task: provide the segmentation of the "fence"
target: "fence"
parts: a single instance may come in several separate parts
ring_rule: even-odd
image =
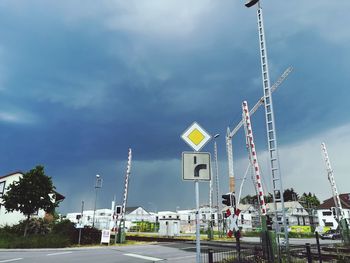
[[[285,263],[285,262],[294,263],[302,263],[306,262],[310,263],[315,262],[325,263],[336,262],[350,262],[350,248],[346,247],[332,246],[326,245],[319,247],[316,245],[311,245],[307,243],[307,244],[300,246],[291,246],[289,255],[282,251],[280,254],[280,262]],[[261,263],[278,262],[277,258],[267,260],[263,253],[262,245],[251,245],[249,246],[245,246],[233,248],[214,248],[203,251],[201,255],[202,263]]]

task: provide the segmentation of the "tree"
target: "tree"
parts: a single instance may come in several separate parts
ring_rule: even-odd
[[[307,193],[309,194],[303,193],[304,194],[300,197],[299,202],[301,203],[307,208],[315,208],[319,206],[320,205],[320,201],[319,200],[316,196],[315,194],[311,194],[311,192]]]
[[[299,195],[295,192],[293,188],[289,188],[291,189],[285,189],[284,194],[283,192],[283,197],[285,202],[290,201],[297,201],[299,197]]]
[[[244,204],[256,204],[258,201],[257,197],[255,196],[257,195],[250,196],[252,195],[248,195],[246,196],[241,199],[241,203]]]
[[[19,181],[14,182],[8,186],[8,190],[2,197],[4,206],[7,212],[19,211],[26,216],[26,223],[24,231],[24,236],[26,236],[31,215],[38,212],[39,209],[41,209],[48,213],[54,212],[55,207],[59,206],[55,199],[54,186],[52,182],[51,177],[46,176],[44,170],[44,166],[36,166],[35,168],[26,173],[21,177]]]
[[[258,197],[256,195],[250,196],[252,195],[247,195],[241,199],[241,203],[244,204],[250,204],[254,205],[259,204]],[[273,197],[271,193],[268,193],[267,197],[265,194],[264,198],[266,204],[267,203],[273,202]]]

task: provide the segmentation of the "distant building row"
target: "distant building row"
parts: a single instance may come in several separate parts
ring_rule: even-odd
[[[130,229],[135,222],[145,221],[159,223],[159,231],[161,235],[176,235],[180,233],[191,233],[195,232],[195,216],[196,212],[194,209],[188,210],[179,210],[175,212],[168,211],[156,212],[149,212],[141,207],[128,207],[126,210],[126,227]],[[333,198],[329,198],[322,203],[317,209],[310,209],[304,208],[298,201],[289,202],[285,202],[287,222],[291,230],[295,231],[302,230],[303,227],[310,226],[314,227],[320,231],[326,227],[333,229],[337,228],[338,224],[335,218],[335,206]],[[94,226],[100,229],[111,229],[115,227],[115,216],[113,214],[114,203],[110,209],[99,209],[95,211],[95,217],[93,210],[89,210],[83,211],[82,218],[79,212],[67,214],[67,219],[75,223],[79,223],[85,226],[93,226],[92,220],[95,218]],[[239,216],[238,223],[239,227],[244,231],[257,230],[260,226],[258,208],[252,205],[238,205],[241,212]],[[218,225],[218,217],[221,222],[225,208],[218,213],[216,208],[211,209],[207,206],[200,207],[199,216],[202,229],[206,229],[211,221],[217,230]],[[0,205],[0,226],[17,224],[21,220],[25,219],[24,215],[18,212],[7,213],[4,207]],[[6,191],[7,186],[13,182],[18,180],[24,174],[20,172],[16,172],[5,176],[0,177],[0,204],[2,201],[1,197]],[[340,197],[345,217],[349,223],[350,215],[350,194],[341,194]],[[268,214],[274,219],[274,207],[272,203],[267,204]],[[44,217],[45,212],[39,210],[36,217]],[[65,199],[62,195],[55,193],[59,199]]]
[[[185,233],[195,233],[195,210],[179,210],[175,212],[167,211],[163,211],[156,213],[147,211],[141,207],[130,207],[126,209],[126,225],[127,229],[131,228],[135,222],[145,221],[159,223],[159,231],[161,235],[178,235],[180,232]],[[325,228],[337,229],[338,224],[335,219],[335,215],[333,198],[329,198],[316,209],[305,209],[298,201],[285,202],[287,222],[291,231],[297,232],[300,231],[311,231],[311,229],[315,229],[322,233]],[[252,205],[239,205],[238,207],[241,211],[238,221],[238,225],[242,231],[251,231],[259,229],[260,225],[259,214],[258,209]],[[225,208],[218,214],[216,208],[213,208],[211,213],[209,206],[200,207],[199,216],[201,224],[201,229],[207,229],[211,219],[216,230],[218,227],[218,217],[221,219],[225,211]],[[112,229],[114,226],[113,209],[98,209],[95,213],[95,227],[101,229],[108,228]],[[345,217],[349,222],[350,216],[350,194],[342,194],[340,197],[343,207]],[[83,211],[82,223],[88,226],[92,226],[93,210]],[[79,223],[80,213],[69,213],[66,218],[75,223]],[[267,205],[267,214],[274,219],[274,207],[272,202]]]

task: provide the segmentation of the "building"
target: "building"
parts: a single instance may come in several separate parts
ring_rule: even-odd
[[[239,228],[243,231],[252,231],[257,229],[260,228],[260,217],[258,211],[254,205],[248,204],[240,204],[236,207],[242,212],[240,212],[237,223]]]
[[[125,216],[126,221],[135,222],[145,221],[154,222],[156,221],[156,217],[155,215],[148,212],[143,208],[140,206],[136,207],[126,207]]]
[[[9,212],[6,211],[5,207],[1,205],[2,200],[1,196],[7,192],[7,187],[14,182],[19,181],[19,180],[23,175],[23,173],[18,171],[19,172],[14,172],[7,175],[3,176],[0,177],[0,226],[9,225],[9,226],[17,224],[21,221],[26,219],[25,215],[17,211]],[[46,215],[45,211],[41,210],[40,210],[35,214],[34,213],[33,217],[42,218]],[[65,197],[62,195],[56,192],[54,192],[56,199],[56,201],[62,201]]]
[[[333,229],[337,229],[338,227],[338,223],[336,219],[336,207],[333,196],[330,198],[325,200],[317,209],[317,215],[319,223],[320,231],[321,233],[323,229],[323,228],[327,227]],[[343,215],[345,219],[347,219],[349,225],[350,213],[350,193],[346,193],[344,194],[340,194],[339,196],[343,210]]]
[[[238,227],[243,231],[252,231],[259,230],[261,227],[259,208],[254,205],[250,204],[240,204],[236,207],[241,211],[238,218],[237,223]],[[284,202],[286,215],[287,224],[292,228],[295,226],[303,226],[301,227],[307,226],[308,231],[310,231],[310,216],[308,212],[299,202],[296,201]],[[267,215],[271,217],[275,222],[275,214],[274,203],[269,203],[266,205],[267,209]],[[221,211],[226,212],[227,207]],[[283,219],[279,218],[279,222]],[[281,206],[280,202],[278,205]]]
[[[180,234],[180,225],[181,219],[180,221],[180,216],[178,213],[169,211],[158,212],[159,222],[159,235],[162,236],[172,237],[181,235]]]
[[[67,219],[76,224],[80,224],[84,226],[93,226],[93,218],[94,220],[94,227],[101,230],[104,229],[110,229],[114,228],[116,219],[119,220],[120,218],[115,217],[113,209],[114,205],[114,202],[112,202],[112,209],[95,209],[95,216],[93,210],[84,210],[82,214],[79,212],[68,213],[66,216]],[[126,207],[125,220],[125,225],[128,230],[135,222],[145,221],[152,222],[156,222],[157,218],[156,215],[148,212],[140,206],[138,207]]]
[[[180,231],[183,233],[195,233],[196,229],[196,209],[188,209],[186,210],[177,210],[176,214],[177,213],[179,217],[180,221]],[[213,225],[214,229],[217,228],[218,224],[218,216],[216,207],[214,207],[210,208],[208,205],[204,205],[199,207],[199,214],[200,226],[201,230],[206,230],[210,224],[211,222]]]

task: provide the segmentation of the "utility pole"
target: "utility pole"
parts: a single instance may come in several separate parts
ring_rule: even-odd
[[[81,214],[79,222],[80,223],[79,226],[80,224],[79,229],[79,234],[78,243],[80,246],[81,242],[81,233],[82,231],[81,224],[83,220],[83,215],[84,205],[84,201],[82,201],[81,210]]]
[[[102,178],[97,173],[96,177],[95,184],[94,188],[95,186],[95,198],[94,205],[93,218],[92,227],[96,226],[95,225],[95,217],[96,207],[97,201],[98,189],[102,187]]]

